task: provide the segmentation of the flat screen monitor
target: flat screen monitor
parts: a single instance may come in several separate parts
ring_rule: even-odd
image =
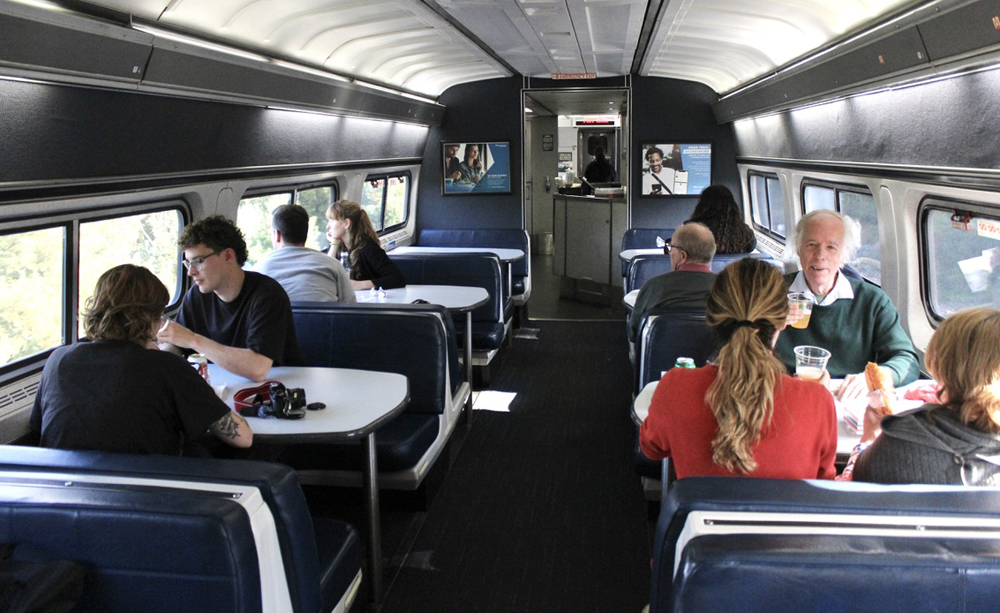
[[[661,197],[676,196],[697,196],[707,187],[712,184],[712,143],[681,143],[677,144],[645,143],[641,145],[641,196]]]
[[[467,142],[442,142],[443,171],[442,190],[443,195],[484,194],[511,194],[509,142],[471,141]]]

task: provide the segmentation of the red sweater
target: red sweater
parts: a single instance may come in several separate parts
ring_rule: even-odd
[[[833,479],[836,475],[834,464],[837,446],[837,420],[833,397],[821,384],[803,381],[784,375],[776,385],[772,423],[753,451],[758,465],[755,472],[745,476],[802,479],[808,478]],[[715,417],[704,400],[706,392],[718,373],[717,367],[710,365],[699,369],[672,369],[665,374],[659,383],[652,399],[648,416],[640,429],[640,448],[646,456],[653,459],[672,458],[678,479],[694,475],[742,475],[725,470],[712,460],[711,442],[718,432]]]

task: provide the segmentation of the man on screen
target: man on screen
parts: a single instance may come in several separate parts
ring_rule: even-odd
[[[675,171],[670,168],[665,168],[663,165],[664,153],[658,146],[651,146],[644,154],[649,166],[648,171],[643,174],[642,194],[647,195],[671,195],[674,182]]]

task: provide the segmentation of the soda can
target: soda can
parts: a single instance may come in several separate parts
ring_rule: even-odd
[[[204,378],[206,382],[210,382],[210,379],[207,359],[204,354],[195,353],[188,356],[188,362],[192,365],[202,378]]]
[[[678,357],[675,363],[675,368],[680,368],[695,369],[695,364],[693,358],[683,357]]]

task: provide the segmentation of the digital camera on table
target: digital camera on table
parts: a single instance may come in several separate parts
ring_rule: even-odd
[[[268,384],[266,399],[263,390],[256,394],[251,405],[239,409],[240,414],[244,416],[263,418],[271,416],[286,419],[299,419],[305,417],[306,396],[303,388],[288,388],[280,382],[273,381]]]

